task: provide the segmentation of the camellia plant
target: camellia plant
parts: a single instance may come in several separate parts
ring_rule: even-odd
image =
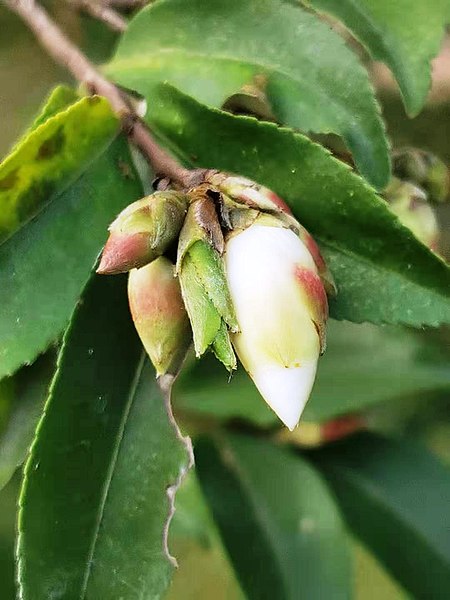
[[[74,86],[56,86],[29,128],[0,165],[0,401],[0,486],[5,486],[20,466],[23,473],[18,504],[16,554],[17,596],[24,600],[176,598],[343,599],[358,597],[353,570],[356,538],[414,598],[450,597],[450,471],[425,444],[425,424],[444,402],[450,386],[447,331],[436,327],[450,323],[450,272],[444,257],[442,209],[449,193],[448,167],[434,152],[390,143],[369,75],[375,60],[385,63],[396,77],[407,113],[413,118],[423,107],[430,87],[430,60],[437,55],[450,13],[449,0],[350,0],[159,0],[155,2],[108,0],[69,2],[118,32],[112,60],[98,67],[70,40],[41,4],[32,0],[3,0],[3,4],[27,25],[50,56],[73,76]],[[183,560],[197,568],[192,576],[200,580],[210,561],[198,552],[221,556],[221,578],[189,595]]]

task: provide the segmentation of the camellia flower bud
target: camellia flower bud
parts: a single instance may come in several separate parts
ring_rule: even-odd
[[[177,273],[180,279],[182,294],[192,326],[195,351],[199,358],[210,346],[220,361],[230,370],[235,369],[237,365],[229,337],[228,328],[236,332],[238,327],[233,306],[227,284],[222,257],[224,242],[213,201],[205,194],[203,189],[192,191],[193,199],[180,235],[177,263]]]
[[[436,250],[438,246],[439,238],[439,228],[438,221],[432,206],[427,201],[427,195],[423,190],[412,183],[407,181],[402,181],[394,177],[386,189],[384,195],[389,204],[390,210],[397,215],[401,222],[412,231],[419,240],[430,248]]]
[[[176,240],[182,226],[187,210],[187,200],[185,195],[174,191],[161,191],[137,201],[125,208],[111,225],[109,229],[110,235],[104,249],[99,267],[97,272],[103,274],[113,274],[123,272],[146,265],[165,252],[168,247]]]
[[[325,346],[325,325],[328,314],[327,297],[316,262],[321,254],[314,248],[315,258],[301,237],[275,217],[261,214],[247,229],[230,233],[226,241],[225,262],[228,283],[240,330],[232,335],[232,342],[243,365],[266,401],[291,431],[297,424],[311,391],[315,377],[318,358]]]
[[[444,202],[448,195],[450,186],[449,173],[446,164],[435,155],[429,152],[415,148],[405,148],[396,151],[393,155],[393,172],[399,179],[413,183],[418,185],[426,191],[430,200],[436,202]]]
[[[135,326],[145,348],[159,376],[169,372],[175,372],[182,362],[192,338],[190,328],[188,316],[186,312],[181,294],[179,282],[175,277],[175,267],[166,257],[159,257],[151,263],[141,268],[130,271],[128,285],[129,302],[132,316]]]

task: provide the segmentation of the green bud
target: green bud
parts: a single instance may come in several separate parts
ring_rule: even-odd
[[[423,190],[412,183],[407,181],[402,181],[394,177],[389,184],[384,193],[385,199],[388,201],[390,210],[395,214],[405,226],[409,228],[420,241],[432,249],[436,249],[439,236],[439,228],[436,216],[432,207],[427,201],[427,196]]]
[[[165,252],[170,245],[174,243],[181,229],[187,210],[188,201],[185,195],[172,191],[160,191],[135,202],[122,211],[110,227],[110,235],[103,252],[100,264],[97,272],[103,274],[113,274],[128,271],[133,268],[139,268],[149,263]]]
[[[414,148],[407,148],[396,151],[393,155],[393,172],[395,176],[405,181],[409,181],[418,185],[426,191],[431,201],[437,202],[441,202],[445,201],[449,193],[449,176],[446,164],[435,155],[429,152]]]
[[[156,370],[158,376],[171,372],[175,373],[181,364],[192,339],[188,316],[186,312],[181,294],[179,282],[175,277],[174,265],[165,257],[160,257],[142,268],[129,271],[128,293],[130,308],[135,326],[145,348]]]
[[[180,281],[184,301],[192,326],[196,355],[201,356],[210,346],[229,370],[235,368],[236,360],[230,344],[227,351],[225,342],[228,336],[227,326],[233,331],[237,331],[238,327],[233,305],[226,280],[222,255],[224,243],[213,200],[197,192],[199,197],[194,196],[180,235],[177,264],[177,271]]]

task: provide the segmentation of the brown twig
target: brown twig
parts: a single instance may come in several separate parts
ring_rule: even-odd
[[[85,12],[91,16],[101,21],[115,31],[120,32],[124,32],[127,28],[127,21],[115,10],[105,3],[92,0],[65,0],[70,4],[76,8]]]
[[[139,8],[144,6],[150,2],[150,0],[102,0],[103,4],[109,6],[113,6],[119,8],[130,8],[134,9],[135,8]]]
[[[132,143],[138,147],[151,165],[156,174],[165,176],[184,187],[191,187],[201,180],[201,171],[189,170],[182,166],[156,142],[151,132],[135,113],[126,95],[100,73],[75,44],[70,41],[42,7],[33,0],[3,0],[4,4],[21,18],[35,35],[38,41],[55,61],[67,69],[77,81],[84,84],[91,92],[105,97],[110,103],[113,109],[118,115],[122,122],[124,130]]]

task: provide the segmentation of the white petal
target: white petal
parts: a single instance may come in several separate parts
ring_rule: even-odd
[[[264,399],[285,425],[292,431],[297,425],[310,394],[315,378],[317,361],[312,361],[300,367],[288,369],[275,365],[268,365],[257,368],[253,375],[254,382]]]
[[[241,333],[233,335],[232,340],[241,362],[254,381],[261,394],[281,420],[291,429],[297,424],[313,385],[320,348],[318,335],[311,317],[309,305],[305,303],[295,276],[296,265],[316,271],[314,262],[304,243],[290,230],[282,228],[255,225],[230,238],[226,244],[225,262],[229,287]]]

